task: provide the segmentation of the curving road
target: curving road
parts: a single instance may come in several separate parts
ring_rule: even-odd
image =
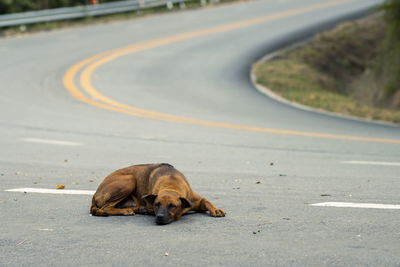
[[[381,203],[399,206],[400,174],[400,130],[398,126],[336,117],[302,110],[277,102],[259,93],[250,82],[249,71],[252,63],[265,54],[331,26],[341,20],[358,16],[382,1],[360,0],[260,0],[154,16],[122,22],[68,29],[19,37],[0,39],[0,136],[0,218],[2,226],[0,233],[0,266],[143,265],[197,266],[204,265],[262,266],[269,265],[308,265],[392,266],[400,264],[399,209],[382,209]],[[155,226],[151,216],[97,218],[89,216],[90,195],[42,194],[4,191],[21,188],[40,188],[55,189],[58,184],[66,184],[66,190],[93,190],[109,172],[128,165],[149,162],[169,162],[186,174],[193,188],[228,212],[227,217],[216,219],[203,214],[191,214],[165,227]],[[309,205],[323,202],[374,203],[374,209],[328,207]]]

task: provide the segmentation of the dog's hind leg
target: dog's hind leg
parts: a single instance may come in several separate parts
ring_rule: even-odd
[[[134,215],[135,213],[135,211],[133,207],[131,208],[116,208],[112,206],[107,206],[109,207],[105,207],[101,210],[103,210],[105,214],[110,215]]]
[[[136,207],[130,207],[118,208],[118,205],[125,200],[132,194],[136,187],[135,179],[133,179],[131,175],[120,175],[115,181],[99,187],[99,189],[93,197],[92,206],[91,211],[92,215],[102,216],[115,215],[134,215],[138,208]]]

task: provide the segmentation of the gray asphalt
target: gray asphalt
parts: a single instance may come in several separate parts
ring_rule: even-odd
[[[65,72],[75,63],[92,55],[131,44],[265,16],[324,2],[315,0],[281,1],[264,0],[231,4],[210,8],[173,13],[102,25],[73,28],[18,37],[0,39],[0,149],[0,266],[128,266],[205,266],[229,265],[238,266],[400,266],[399,210],[315,207],[308,204],[330,201],[389,204],[400,204],[400,166],[355,165],[341,163],[349,160],[399,162],[400,144],[328,139],[303,136],[253,132],[170,122],[132,116],[87,105],[71,96],[61,83]],[[275,101],[259,93],[251,84],[249,74],[251,64],[263,55],[376,5],[379,1],[366,0],[345,2],[340,5],[174,43],[121,57],[98,68],[92,76],[92,83],[98,91],[119,102],[153,111],[206,120],[277,129],[391,139],[400,139],[400,127],[334,117],[297,109]],[[4,190],[18,188],[55,188],[59,184],[65,184],[67,189],[95,190],[105,176],[116,169],[134,164],[167,161],[184,173],[195,190],[227,212],[227,218],[213,218],[205,214],[190,214],[167,226],[156,226],[152,216],[115,217],[101,218],[89,216],[90,196],[14,193]],[[31,138],[77,142],[79,147],[22,141]]]

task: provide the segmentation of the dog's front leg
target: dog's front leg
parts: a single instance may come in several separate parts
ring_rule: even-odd
[[[200,205],[202,210],[207,210],[209,211],[211,216],[216,217],[224,217],[226,213],[225,212],[225,211],[214,206],[213,203],[212,203],[205,198],[202,198]]]
[[[192,209],[193,211],[202,212],[209,211],[211,216],[216,217],[224,217],[226,213],[225,211],[214,206],[214,204],[205,198],[195,193],[193,198],[192,201],[192,205],[193,203]]]

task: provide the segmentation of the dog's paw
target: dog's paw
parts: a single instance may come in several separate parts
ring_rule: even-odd
[[[130,216],[135,214],[133,210],[131,209],[127,209],[123,211],[123,215],[128,216]]]
[[[225,212],[224,210],[220,209],[214,209],[216,210],[211,210],[210,212],[211,216],[216,217],[224,217],[226,213]]]

